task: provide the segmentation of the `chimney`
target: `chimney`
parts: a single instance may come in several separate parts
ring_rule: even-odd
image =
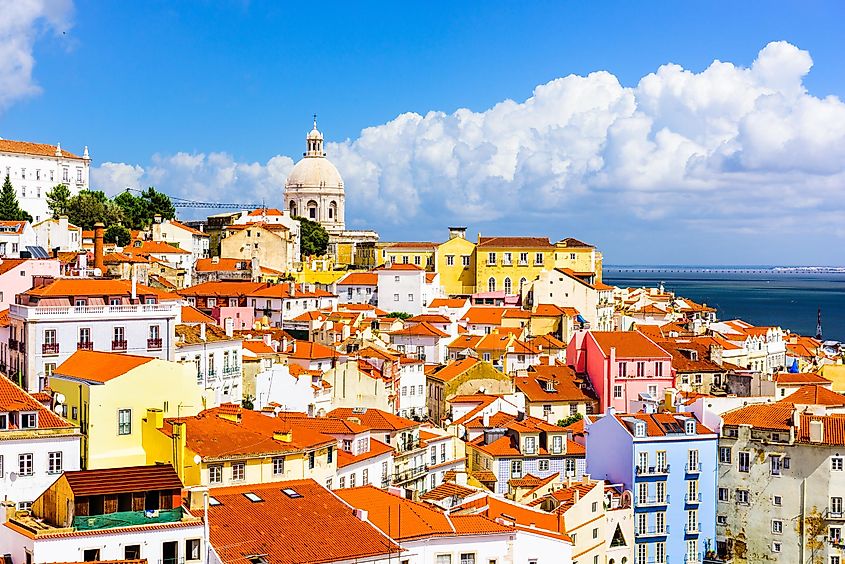
[[[196,511],[204,509],[205,505],[205,497],[208,492],[208,487],[193,487],[188,490],[188,500],[189,510]]]
[[[262,336],[262,340],[267,347],[271,346],[271,342],[272,338],[271,334],[267,333]]]
[[[573,492],[573,503],[577,503],[579,501],[580,497],[580,492],[578,489],[574,489]]]
[[[482,418],[483,422],[483,427],[487,429],[490,425],[490,418],[489,413],[485,413]]]
[[[68,216],[66,215],[60,215],[58,220],[59,226],[60,231],[65,232],[68,230]]]
[[[359,509],[355,508],[357,509],[353,509],[353,515],[361,521],[366,522],[368,521],[368,511],[363,509]]]
[[[96,222],[94,226],[95,237],[94,238],[94,268],[100,270],[100,275],[102,276],[106,273],[104,261],[103,239],[104,235],[104,224],[101,222]]]
[[[200,325],[200,339],[203,341],[207,340],[206,339],[206,324],[207,323],[203,322]]]
[[[466,486],[467,484],[467,473],[464,471],[457,471],[455,475],[455,483],[459,485]]]
[[[233,337],[234,321],[231,317],[227,317],[224,321],[225,332],[227,337]]]
[[[824,442],[824,426],[823,421],[819,420],[811,420],[809,423],[809,434],[810,442],[818,444]]]
[[[292,434],[292,430],[290,429],[284,430],[274,431],[273,435],[273,439],[278,441],[287,443],[291,443],[293,439]]]
[[[295,282],[290,282],[289,285],[289,294],[292,298],[296,296],[296,286]]]
[[[156,408],[147,408],[147,421],[151,423],[157,429],[162,429],[163,425],[163,410]]]
[[[137,299],[137,264],[133,263],[131,266],[131,303],[136,303]]]

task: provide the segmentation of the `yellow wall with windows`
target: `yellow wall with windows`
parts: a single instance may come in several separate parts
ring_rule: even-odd
[[[412,264],[429,271],[434,271],[435,248],[427,249],[402,248],[382,247],[380,254],[380,264],[391,262],[397,264]]]
[[[454,237],[438,246],[436,257],[436,270],[439,274],[440,284],[446,295],[458,295],[471,294],[476,291],[476,259],[475,244],[461,237]],[[468,260],[468,266],[463,265]]]
[[[490,292],[490,278],[495,279],[495,291],[506,290],[506,279],[510,279],[510,289],[509,294],[518,294],[520,290],[520,280],[525,278],[525,284],[532,282],[541,272],[554,269],[554,250],[550,248],[522,248],[485,246],[476,249],[476,278],[477,292]],[[522,253],[527,253],[527,261],[521,264],[520,259]],[[536,260],[538,255],[542,256],[542,262]],[[510,253],[510,261],[505,260]]]
[[[204,409],[205,401],[202,389],[197,385],[195,369],[192,364],[183,364],[156,359],[152,360],[102,384],[92,383],[55,374],[51,377],[50,384],[53,391],[64,395],[67,403],[67,418],[75,424],[79,425],[83,435],[81,450],[83,468],[93,469],[140,465],[146,464],[147,459],[142,440],[142,423],[149,407],[161,409],[165,417],[192,416]],[[121,434],[118,423],[119,410],[130,410],[130,425],[127,434]]]
[[[596,281],[601,281],[602,269],[602,253],[592,247],[567,247],[559,243],[557,243],[555,253],[555,268],[568,268],[575,272],[592,272],[597,276]]]

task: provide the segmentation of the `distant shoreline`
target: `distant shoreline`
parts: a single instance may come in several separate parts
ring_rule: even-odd
[[[720,266],[658,265],[604,265],[602,270],[617,273],[707,273],[766,274],[845,274],[845,267],[823,266],[732,266],[728,265]]]

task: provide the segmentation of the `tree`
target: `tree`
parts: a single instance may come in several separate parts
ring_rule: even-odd
[[[159,215],[164,219],[171,219],[175,218],[175,209],[169,196],[158,191],[153,187],[148,187],[147,190],[143,191],[140,197],[144,204],[148,220],[147,224],[153,219],[155,215]]]
[[[123,223],[123,210],[116,204],[108,199],[102,191],[94,191],[84,190],[69,200],[67,212],[70,222],[84,229],[92,229],[95,223],[101,222],[108,226]]]
[[[120,208],[123,217],[124,225],[132,229],[145,229],[151,224],[155,216],[159,215],[164,219],[173,219],[175,215],[175,208],[167,195],[157,191],[154,187],[149,187],[138,196],[126,191],[119,194],[114,198],[113,203]]]
[[[397,318],[403,320],[409,319],[409,318],[413,317],[410,313],[404,312],[390,312],[384,317],[391,318]]]
[[[145,225],[147,217],[147,211],[141,198],[135,196],[128,191],[124,191],[114,197],[113,202],[121,210],[125,224],[129,227],[135,229],[142,229]]]
[[[59,184],[46,193],[47,203],[49,208],[52,213],[54,218],[58,218],[61,215],[66,215],[68,212],[68,207],[71,196],[70,191],[66,185],[62,184]]]
[[[25,211],[20,208],[15,190],[12,185],[8,174],[7,174],[0,193],[0,220],[21,221],[32,221],[32,217]]]
[[[300,222],[300,235],[301,239],[300,248],[300,255],[304,257],[309,256],[320,256],[324,255],[328,247],[328,233],[320,223],[298,216],[293,217]]]
[[[574,423],[583,419],[583,415],[580,413],[576,413],[566,417],[562,419],[557,421],[557,426],[564,427],[568,426]]]
[[[123,226],[118,224],[113,224],[106,229],[104,235],[104,241],[108,243],[113,243],[121,247],[127,246],[131,241],[131,234],[130,230]]]

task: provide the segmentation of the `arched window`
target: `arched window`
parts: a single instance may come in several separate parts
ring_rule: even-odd
[[[496,282],[494,277],[490,277],[488,280],[488,291],[491,292],[495,292],[496,290]]]
[[[519,286],[519,290],[521,294],[527,282],[527,279],[523,277],[520,279]]]
[[[510,278],[507,276],[504,280],[504,290],[505,294],[511,294],[512,287]]]
[[[315,201],[312,200],[307,203],[308,214],[308,218],[316,221],[318,218],[317,212],[319,207]]]
[[[328,218],[331,220],[335,220],[337,217],[337,206],[336,202],[332,201],[329,205],[328,214]]]
[[[292,216],[296,216],[297,214],[296,203],[292,201],[290,203],[290,215]]]

